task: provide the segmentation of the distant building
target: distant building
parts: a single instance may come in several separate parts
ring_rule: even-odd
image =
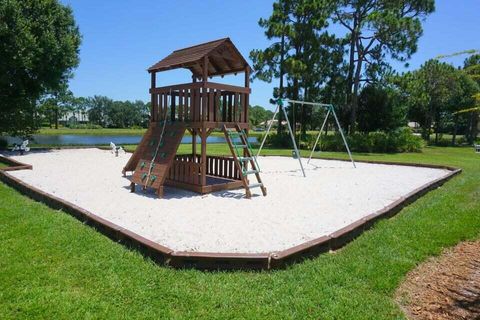
[[[268,120],[263,122],[262,122],[258,124],[258,126],[262,126],[267,127],[272,123],[272,127],[274,127],[278,126],[278,120]],[[287,123],[284,119],[282,122],[282,125],[286,125]]]
[[[84,124],[89,122],[88,112],[72,112],[70,111],[66,113],[59,119],[59,123],[64,124]]]
[[[419,129],[420,127],[419,123],[417,122],[409,121],[407,125],[408,125],[409,128],[414,129]]]

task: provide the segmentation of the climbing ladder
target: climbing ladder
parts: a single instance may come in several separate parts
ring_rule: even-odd
[[[136,184],[141,186],[145,191],[146,187],[155,189],[158,196],[163,197],[163,186],[169,171],[175,159],[176,152],[185,132],[185,123],[172,123],[167,121],[164,125],[164,127],[160,126],[152,133],[156,133],[143,140],[132,157],[138,159],[135,165],[135,169],[131,181],[131,191],[134,192]]]
[[[241,174],[241,178],[246,194],[246,198],[251,198],[251,189],[259,187],[262,191],[263,195],[266,196],[267,192],[260,176],[260,169],[251,147],[244,129],[243,131],[237,123],[234,128],[228,128],[224,124],[223,129],[227,143],[233,156],[235,164]],[[254,174],[257,180],[257,183],[249,184],[248,176]],[[250,170],[248,164],[250,163]]]

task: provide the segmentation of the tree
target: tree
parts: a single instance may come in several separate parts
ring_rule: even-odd
[[[108,110],[111,109],[111,105],[112,105],[114,101],[107,97],[95,95],[94,97],[89,99],[89,106],[90,106],[88,111],[89,121],[94,124],[99,125],[103,127],[109,126],[111,121],[108,117]]]
[[[465,131],[468,143],[473,144],[478,134],[479,113],[480,99],[480,55],[477,50],[470,50],[474,53],[465,60],[463,70],[465,77],[461,83],[464,90],[464,99],[460,99],[459,106],[463,109],[471,110],[468,112],[455,113],[455,132],[456,133],[457,122],[461,117],[466,123],[467,130]],[[454,133],[452,140],[454,144],[455,141],[455,134]],[[473,82],[477,85],[475,86],[472,82]]]
[[[336,6],[333,20],[346,29],[347,33],[345,38],[348,49],[348,69],[346,81],[346,102],[350,110],[350,131],[354,133],[357,120],[358,98],[362,83],[369,83],[374,82],[375,78],[389,67],[386,59],[387,55],[396,60],[407,61],[417,49],[417,42],[422,33],[421,19],[434,11],[434,0],[406,0],[402,1],[380,0],[331,0]]]
[[[348,118],[350,132],[354,132],[357,121],[358,98],[364,83],[372,84],[392,69],[386,59],[390,58],[401,61],[407,61],[416,50],[417,42],[422,33],[421,20],[434,10],[434,0],[408,0],[404,1],[376,0],[279,0],[274,3],[272,15],[267,19],[261,19],[259,23],[265,30],[267,38],[275,41],[265,50],[253,50],[250,55],[256,71],[252,77],[268,82],[277,77],[280,81],[280,86],[274,89],[274,97],[286,97],[296,100],[325,101],[339,106],[339,116],[344,125]],[[287,109],[294,129],[299,118],[304,133],[308,125],[312,125],[312,108],[307,106]],[[333,23],[346,31],[346,35],[340,37],[330,34],[327,28]],[[284,75],[288,84],[283,88]]]
[[[46,97],[40,100],[37,110],[40,117],[39,119],[40,125],[44,123],[45,121],[47,122],[49,127],[51,128],[55,125],[56,121],[55,119],[56,111],[57,106],[56,103],[52,97]]]
[[[465,60],[463,69],[480,87],[480,54],[474,54]]]
[[[88,118],[89,99],[84,97],[75,97],[73,101],[74,109],[75,109],[75,113],[78,118],[79,121],[85,122]]]
[[[54,126],[57,130],[59,126],[59,121],[63,116],[69,112],[74,112],[74,107],[75,99],[71,91],[66,88],[66,84],[63,84],[57,91],[49,93],[45,95],[40,99],[37,110],[38,114],[48,121],[50,127]]]
[[[474,111],[465,113],[459,113],[460,110],[475,108],[480,100],[480,87],[471,76],[464,72],[459,72],[457,82],[459,91],[457,93],[453,98],[453,103],[452,114],[450,115],[452,136],[452,145],[455,145],[456,141],[456,137],[459,125],[464,128],[463,132],[466,136],[469,143],[472,144],[477,134],[478,112]]]
[[[335,45],[337,39],[333,36],[324,31],[328,24],[327,20],[331,12],[325,1],[299,0],[292,2],[290,7],[291,11],[288,16],[287,29],[288,48],[290,48],[285,63],[286,76],[287,82],[286,93],[288,97],[294,100],[309,100],[318,98],[319,90],[325,83],[330,72],[331,68],[342,62],[342,57],[335,63],[333,58],[336,56],[331,54],[331,47]],[[311,118],[313,107],[304,105],[296,105],[294,108],[291,104],[288,109],[289,115],[294,133],[297,131],[297,122],[301,125],[302,134],[305,135],[307,120]]]
[[[463,72],[446,63],[442,63],[437,60],[433,59],[428,61],[417,70],[408,73],[398,78],[398,84],[402,92],[405,97],[405,101],[409,108],[409,113],[410,119],[419,123],[422,129],[422,137],[428,141],[430,138],[431,128],[434,127],[435,137],[435,142],[438,143],[439,134],[445,130],[449,125],[451,128],[454,121],[453,114],[464,107],[473,103],[473,94],[478,91],[478,87],[475,82],[471,79]]]
[[[133,102],[129,101],[114,101],[111,103],[106,104],[106,119],[108,119],[107,125],[111,127],[118,128],[124,128],[136,126],[143,126],[148,116],[148,111],[145,107],[144,101],[137,101]]]
[[[104,96],[96,96],[87,99],[89,121],[94,124],[99,125],[103,127],[124,128],[136,126],[140,126],[144,127],[148,126],[150,111],[149,104],[146,104],[142,101],[138,100],[133,102],[129,101],[116,101]]]
[[[150,118],[150,103],[147,103],[147,104],[140,100],[137,100],[133,102],[133,106],[135,111],[135,115],[136,115],[133,125],[138,126],[144,127],[148,127]]]
[[[253,80],[257,78],[261,80],[269,83],[275,78],[280,78],[279,88],[274,88],[274,97],[279,98],[284,98],[284,92],[283,84],[284,78],[284,65],[285,55],[287,51],[285,40],[287,31],[286,26],[291,5],[289,0],[279,0],[278,2],[274,2],[272,15],[267,19],[261,18],[258,23],[261,27],[265,29],[265,36],[270,40],[276,39],[281,41],[275,42],[264,50],[251,50],[250,57],[253,62],[253,68],[255,71],[252,76]],[[284,128],[281,124],[283,116],[282,106],[280,106],[278,132],[279,137],[282,133]]]
[[[473,143],[478,133],[478,120],[479,116],[478,107],[480,103],[480,51],[475,49],[471,49],[444,55],[437,56],[436,59],[443,59],[467,54],[469,56],[464,62],[463,73],[459,80],[459,83],[464,94],[457,98],[456,104],[461,110],[457,110],[453,115],[453,127],[452,144],[454,146],[458,128],[463,128],[468,141],[471,145]]]
[[[273,4],[273,13],[268,19],[260,19],[259,24],[265,30],[265,34],[268,39],[277,41],[264,50],[253,50],[250,54],[255,72],[253,77],[270,83],[273,79],[279,79],[279,87],[274,89],[274,97],[289,98],[296,100],[300,98],[302,87],[304,95],[308,95],[308,89],[316,84],[314,73],[319,60],[318,55],[319,51],[318,32],[326,26],[327,17],[325,1],[317,0],[279,0]],[[278,134],[282,133],[283,127],[281,123],[284,111],[280,110],[279,119]],[[290,114],[294,127],[296,122],[296,114],[290,110]],[[307,117],[303,108],[300,114],[302,123]],[[288,88],[284,87],[285,74],[287,76]]]
[[[273,117],[273,112],[269,110],[267,110],[260,106],[256,105],[254,107],[250,106],[249,113],[250,122],[249,120],[251,126],[258,126],[260,123],[265,122],[269,120]]]
[[[79,62],[78,56],[81,37],[70,8],[61,4],[56,0],[9,0],[0,2],[0,132],[16,135],[23,135],[32,133],[36,128],[35,110],[37,105],[36,101],[46,92],[58,90],[62,84],[66,82]]]
[[[384,131],[390,131],[402,126],[405,126],[407,121],[407,108],[402,104],[399,92],[391,86],[369,85],[363,88],[359,98],[358,121],[358,129],[363,132],[366,133],[379,130]]]

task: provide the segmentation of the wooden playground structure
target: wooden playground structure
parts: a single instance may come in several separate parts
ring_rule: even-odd
[[[124,168],[122,172],[133,171],[131,190],[135,192],[135,185],[141,185],[143,189],[154,188],[158,196],[162,198],[165,185],[189,190],[203,194],[228,189],[245,188],[246,197],[251,198],[251,188],[259,188],[265,197],[266,189],[261,180],[258,165],[248,140],[248,112],[250,88],[249,83],[250,67],[228,37],[175,51],[148,69],[151,76],[151,116],[150,125],[137,148]],[[160,87],[156,86],[156,73],[178,68],[186,68],[192,72],[192,82],[182,84]],[[228,156],[207,156],[207,138],[215,129],[223,131],[231,152]],[[243,72],[245,77],[245,87],[209,82],[207,78]],[[192,152],[188,154],[177,154],[177,150],[187,130],[192,136]],[[257,183],[251,184],[248,177],[256,177]],[[201,139],[199,151],[197,147],[197,138]]]

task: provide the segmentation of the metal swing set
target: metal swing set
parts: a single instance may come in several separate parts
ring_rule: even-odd
[[[307,164],[310,163],[311,159],[320,140],[324,128],[327,123],[329,116],[332,115],[334,119],[343,141],[353,167],[356,168],[356,165],[351,154],[351,152],[340,124],[333,105],[320,103],[286,99],[278,99],[275,101],[276,107],[273,116],[269,124],[256,156],[259,156],[277,115],[281,109],[286,120],[290,137],[294,148],[294,158],[298,159],[300,167],[305,178],[306,176],[302,161],[288,116],[285,108],[279,108],[290,102],[294,108],[296,104],[305,105],[310,105],[314,107],[321,107],[328,111],[324,120],[308,159]]]

